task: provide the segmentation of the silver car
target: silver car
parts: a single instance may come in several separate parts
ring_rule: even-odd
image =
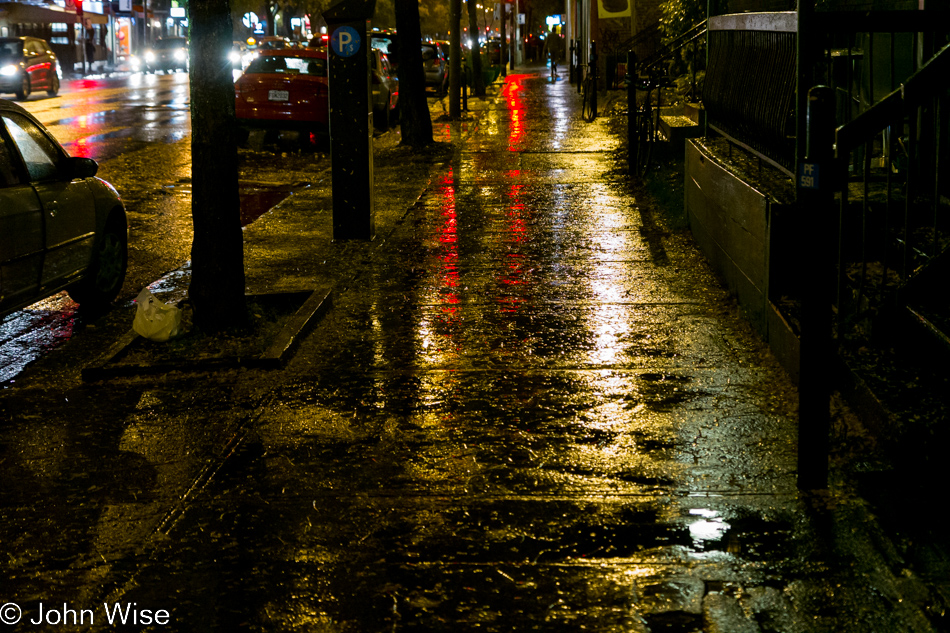
[[[128,251],[128,224],[123,203],[113,186],[95,176],[99,165],[90,158],[71,157],[38,121],[24,109],[9,101],[0,99],[0,317],[22,308],[65,289],[84,308],[101,309],[110,304],[120,292],[126,274]]]
[[[372,68],[371,83],[373,102],[374,126],[384,131],[398,119],[399,82],[395,72],[391,66],[388,56],[380,50],[374,48],[371,52]]]
[[[430,42],[426,42],[421,44],[426,87],[434,87],[441,94],[445,92],[447,73],[447,62],[439,46],[435,43]]]

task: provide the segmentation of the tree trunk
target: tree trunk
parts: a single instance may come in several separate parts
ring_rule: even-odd
[[[400,85],[400,117],[402,144],[417,147],[433,143],[432,124],[425,92],[425,79],[421,48],[421,34],[420,17],[418,0],[395,0],[396,25],[400,43],[397,51],[399,66],[398,74]]]
[[[467,0],[467,4],[469,23],[469,31],[472,41],[471,53],[472,57],[473,83],[473,92],[475,96],[483,97],[486,93],[484,82],[480,52],[480,41],[479,43],[480,32],[477,21],[477,8],[475,0]]]
[[[232,41],[232,24],[228,0],[192,0],[190,4],[191,34],[190,80],[192,128],[192,212],[194,228],[192,251],[192,277],[189,289],[196,328],[213,335],[246,324],[244,259],[238,188],[238,169],[234,93],[231,67],[223,58]]]

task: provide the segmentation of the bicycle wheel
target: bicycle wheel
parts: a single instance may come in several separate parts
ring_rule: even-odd
[[[643,177],[649,168],[654,140],[653,118],[651,112],[645,111],[640,111],[638,118],[637,141],[638,145],[637,149],[636,170],[638,176]]]
[[[585,121],[590,122],[594,120],[593,101],[593,83],[589,74],[585,79],[583,85],[582,117],[583,117]]]

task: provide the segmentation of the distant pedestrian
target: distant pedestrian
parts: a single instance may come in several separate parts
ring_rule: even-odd
[[[564,44],[563,37],[558,32],[551,32],[545,40],[543,51],[543,55],[545,59],[549,59],[556,63],[562,59],[564,51]]]
[[[91,71],[93,64],[95,60],[95,46],[92,34],[90,32],[86,39],[85,44],[86,61],[88,65],[88,69]]]

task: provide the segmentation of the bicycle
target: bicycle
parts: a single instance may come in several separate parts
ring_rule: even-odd
[[[660,88],[663,84],[658,77],[649,76],[635,79],[637,90],[642,90],[646,92],[645,100],[637,106],[635,144],[629,151],[635,152],[634,169],[637,176],[644,176],[648,171],[652,157],[653,147],[658,141],[659,115],[659,102],[656,109],[652,107],[652,93],[654,89]]]
[[[592,122],[597,116],[596,89],[596,68],[592,65],[588,65],[586,74],[582,84],[582,116],[585,121]]]

